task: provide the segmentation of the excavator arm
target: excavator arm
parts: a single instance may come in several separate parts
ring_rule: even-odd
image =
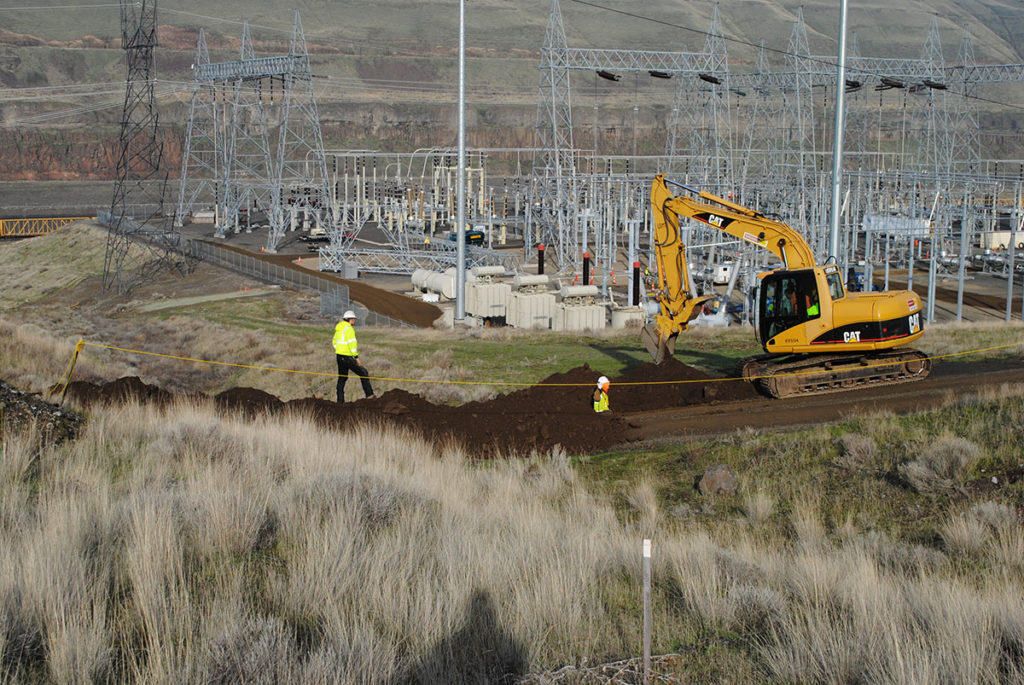
[[[768,250],[780,258],[787,269],[810,267],[815,264],[812,250],[804,238],[787,224],[770,219],[757,212],[710,193],[679,184],[673,184],[695,195],[696,199],[686,195],[676,196],[669,189],[669,182],[664,175],[658,175],[652,183],[651,200],[654,218],[654,242],[658,273],[658,287],[655,296],[660,311],[642,331],[642,339],[654,362],[658,364],[674,353],[675,339],[699,313],[705,302],[717,296],[713,294],[695,297],[691,293],[685,245],[682,240],[679,222],[682,216],[701,222],[730,235]]]
[[[658,224],[673,221],[678,228],[678,217],[683,216],[699,221],[730,235],[768,250],[781,259],[786,269],[810,268],[816,264],[811,248],[801,234],[783,222],[770,219],[757,212],[710,193],[687,186],[670,182],[662,175],[658,175],[653,181],[651,193],[652,206],[654,210],[656,237],[659,229]],[[670,183],[696,195],[698,199],[687,196],[676,196],[668,189]]]

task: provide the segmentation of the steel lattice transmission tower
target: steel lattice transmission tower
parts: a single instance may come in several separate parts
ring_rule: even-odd
[[[615,81],[621,73],[658,75],[662,78],[678,78],[679,87],[703,94],[699,100],[678,94],[668,126],[667,159],[673,159],[680,155],[676,144],[685,135],[689,155],[699,155],[706,163],[697,172],[703,182],[716,183],[729,176],[730,161],[727,53],[716,10],[704,52],[689,53],[622,49],[595,49],[573,48],[568,45],[558,0],[553,0],[541,56],[535,141],[539,152],[535,158],[533,176],[539,207],[536,214],[540,240],[548,244],[560,270],[564,272],[580,266],[583,252],[584,219],[581,215],[582,204],[597,177],[580,170],[581,162],[573,142],[570,72],[610,73]]]
[[[567,41],[558,0],[553,1],[541,54],[538,107],[535,134],[535,147],[543,150],[541,159],[534,164],[533,172],[539,203],[540,240],[553,247],[560,270],[575,262],[575,246],[570,243],[575,219],[575,189],[576,165],[571,116],[571,103],[569,73],[566,64]]]
[[[975,97],[977,86],[970,76],[975,67],[974,49],[969,31],[965,28],[962,37],[959,53],[959,58],[964,72],[959,85],[961,90],[956,101],[956,107],[950,118],[950,139],[949,143],[951,166],[959,162],[960,168],[953,168],[950,172],[975,173],[980,168],[981,150],[979,130],[978,99]]]
[[[919,86],[910,91],[915,97],[914,119],[911,130],[918,133],[917,157],[919,173],[932,174],[937,180],[948,174],[952,166],[952,151],[949,146],[949,129],[945,94],[924,86]],[[932,82],[943,81],[944,61],[937,21],[933,16],[930,26],[930,30],[923,49],[921,60],[925,78]]]
[[[109,220],[109,230],[104,265],[103,286],[105,290],[116,288],[122,295],[164,268],[172,267],[185,271],[190,263],[179,254],[180,237],[165,220],[163,206],[168,174],[163,167],[163,141],[159,128],[155,94],[155,72],[154,51],[157,46],[156,24],[157,0],[120,0],[122,47],[126,55],[127,72],[125,98],[120,133],[120,150]],[[145,252],[141,267],[128,273],[125,259],[132,244]]]
[[[815,218],[810,216],[809,199],[814,197],[816,188],[815,169],[815,149],[813,98],[813,90],[815,65],[810,55],[806,26],[802,6],[798,11],[786,52],[786,66],[789,73],[789,85],[783,89],[784,110],[783,139],[780,148],[782,155],[782,165],[796,185],[789,189],[791,203],[790,214],[800,227],[813,223]]]
[[[713,7],[710,27],[706,35],[704,50],[695,61],[699,63],[699,71],[691,74],[679,74],[668,125],[665,155],[667,159],[667,172],[674,174],[682,173],[685,179],[718,192],[728,184],[733,183],[731,164],[730,133],[730,97],[728,57],[717,5]],[[679,137],[687,136],[686,157],[680,155]]]

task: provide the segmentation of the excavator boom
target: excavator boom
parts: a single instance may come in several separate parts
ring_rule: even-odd
[[[756,212],[709,193],[679,184],[674,184],[697,195],[701,202],[686,196],[676,196],[668,189],[669,182],[664,175],[657,175],[652,184],[651,199],[654,216],[654,239],[658,278],[656,297],[660,310],[652,322],[642,329],[641,338],[653,361],[658,364],[673,355],[676,338],[701,311],[707,302],[716,298],[715,294],[697,296],[692,290],[686,257],[686,248],[681,235],[679,217],[686,216],[769,250],[778,255],[785,262],[801,266],[813,264],[813,253],[802,236],[786,224],[768,219]]]
[[[755,211],[704,191],[668,181],[664,175],[658,175],[652,184],[651,199],[655,217],[656,231],[659,219],[667,226],[674,222],[678,228],[678,216],[685,216],[701,222],[732,236],[772,252],[781,260],[787,269],[807,268],[816,265],[813,251],[801,234],[784,222],[770,219]],[[684,195],[676,196],[669,190],[669,183],[697,195],[697,199]],[[665,238],[670,238],[672,234],[668,231]]]
[[[644,327],[641,333],[642,340],[655,363],[659,364],[667,357],[673,355],[676,336],[700,313],[704,304],[715,295],[697,296],[692,292],[684,243],[681,236],[678,214],[670,211],[659,210],[660,205],[656,201],[656,191],[652,190],[652,202],[655,209],[654,240],[658,279],[656,298],[659,304],[659,311],[654,322]],[[657,197],[671,199],[671,194]],[[664,177],[658,176],[664,186]]]

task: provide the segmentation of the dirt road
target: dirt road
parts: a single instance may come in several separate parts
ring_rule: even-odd
[[[309,276],[345,285],[349,288],[350,297],[375,312],[419,327],[428,328],[442,313],[439,308],[431,304],[400,294],[376,288],[362,281],[342,279],[335,274],[308,269],[295,262],[296,255],[275,255],[256,253],[228,244],[212,243],[219,247],[297,271],[305,273]]]
[[[742,381],[720,381],[673,359],[660,366],[644,364],[612,379],[612,413],[595,414],[589,404],[589,386],[600,373],[585,366],[551,376],[539,384],[489,400],[456,406],[436,405],[402,390],[392,390],[381,396],[340,405],[322,398],[305,398],[287,402],[254,388],[231,388],[213,398],[220,408],[252,414],[300,412],[328,426],[343,426],[365,421],[401,426],[441,443],[455,440],[475,456],[522,455],[550,450],[559,444],[571,454],[590,454],[614,449],[727,434],[744,427],[758,430],[819,425],[859,414],[886,411],[899,414],[930,408],[1004,384],[1024,384],[1024,362],[1009,360],[983,362],[945,363],[936,367],[929,378],[895,386],[843,392],[812,398],[770,399],[757,396],[751,385]],[[67,391],[81,403],[122,401],[130,396],[146,402],[166,402],[172,395],[134,378],[125,378],[102,385],[74,381]]]
[[[950,401],[969,398],[986,389],[999,387],[1005,384],[1024,384],[1024,363],[1004,360],[946,363],[936,365],[928,379],[884,388],[870,388],[837,393],[810,398],[772,399],[762,398],[631,413],[627,417],[630,425],[636,428],[640,439],[658,442],[690,437],[707,437],[728,433],[745,428],[761,429],[784,428],[789,429],[837,421],[853,416],[882,412],[902,414],[934,408]]]

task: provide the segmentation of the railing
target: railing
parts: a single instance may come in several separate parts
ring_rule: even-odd
[[[55,217],[51,218],[24,218],[0,219],[0,237],[24,237],[44,235],[51,233],[75,221],[92,219],[96,217]]]

